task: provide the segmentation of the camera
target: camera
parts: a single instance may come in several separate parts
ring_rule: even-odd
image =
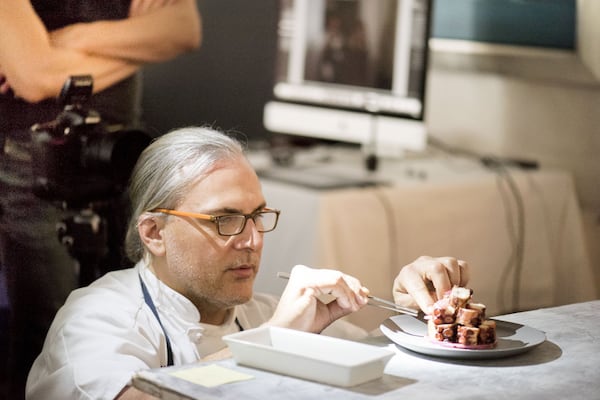
[[[36,124],[31,127],[32,141],[33,191],[36,196],[49,201],[58,201],[71,208],[83,207],[92,202],[113,198],[123,192],[139,155],[152,139],[142,130],[124,130],[110,131],[97,111],[86,108],[85,104],[92,95],[93,79],[90,75],[70,76],[65,83],[60,94],[59,101],[63,109],[54,121]]]

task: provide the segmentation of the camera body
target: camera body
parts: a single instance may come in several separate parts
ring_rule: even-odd
[[[69,207],[84,207],[93,202],[114,198],[123,192],[136,161],[143,149],[150,143],[151,137],[141,130],[129,130],[109,131],[97,111],[86,109],[85,104],[92,95],[93,79],[88,75],[70,77],[62,88],[59,100],[64,109],[53,121],[35,124],[31,129],[32,141],[33,191],[36,196],[51,201],[58,201]]]

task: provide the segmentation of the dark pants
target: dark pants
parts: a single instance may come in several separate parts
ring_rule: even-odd
[[[7,361],[7,376],[9,387],[9,398],[14,399],[24,398],[24,389],[27,375],[34,360],[40,352],[48,329],[58,308],[62,305],[68,295],[77,285],[76,263],[63,245],[59,243],[56,231],[56,225],[65,215],[53,205],[34,196],[31,191],[31,166],[29,162],[16,160],[0,154],[0,242],[1,268],[5,269],[10,305],[8,357],[0,357],[1,362]]]

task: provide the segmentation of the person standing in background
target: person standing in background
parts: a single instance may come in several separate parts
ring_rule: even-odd
[[[40,351],[48,328],[57,310],[77,284],[76,263],[57,239],[55,224],[65,216],[63,212],[50,203],[37,198],[31,191],[32,169],[30,127],[36,123],[53,120],[62,110],[56,100],[65,81],[72,75],[92,75],[94,93],[86,106],[98,112],[110,130],[138,127],[141,122],[141,69],[145,64],[163,62],[199,47],[201,42],[201,19],[195,0],[30,0],[1,0],[0,5],[0,266],[6,272],[10,307],[8,357],[0,357],[5,362],[10,398],[23,398],[25,379],[35,357]]]

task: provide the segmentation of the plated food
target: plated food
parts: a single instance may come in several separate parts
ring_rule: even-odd
[[[383,334],[400,347],[422,355],[465,360],[480,360],[500,358],[524,353],[544,343],[546,339],[544,332],[521,324],[512,322],[496,317],[489,320],[486,316],[486,305],[473,301],[473,291],[469,288],[455,287],[436,303],[431,314],[423,318],[402,314],[392,316],[383,321],[379,328]]]
[[[473,291],[468,288],[455,286],[434,304],[432,313],[427,316],[427,336],[435,343],[445,346],[468,349],[488,349],[493,348],[497,345],[496,330],[496,321],[485,318],[486,305],[472,301]]]

